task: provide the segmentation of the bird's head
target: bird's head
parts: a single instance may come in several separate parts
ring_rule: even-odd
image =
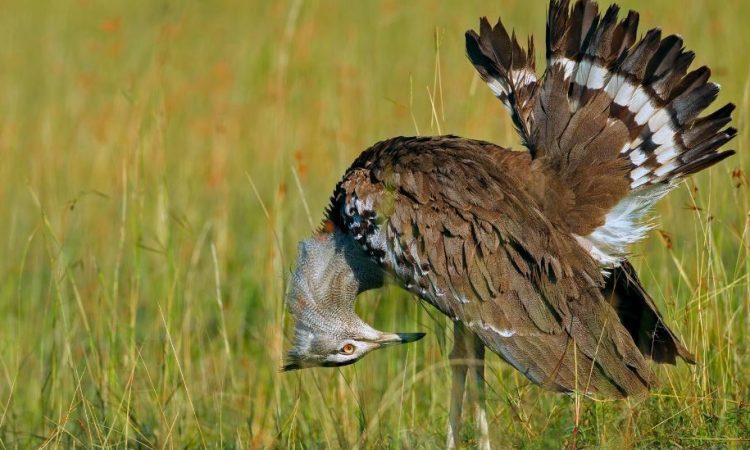
[[[334,367],[352,364],[373,350],[397,344],[413,342],[424,337],[424,333],[387,333],[375,329],[360,319],[354,311],[354,302],[358,293],[382,286],[384,275],[381,268],[372,261],[350,237],[341,233],[329,233],[300,242],[297,263],[287,295],[287,305],[295,320],[294,342],[282,370],[287,371],[311,367]]]
[[[413,342],[424,337],[425,333],[385,333],[374,329],[363,323],[364,326],[343,332],[330,332],[322,330],[313,331],[296,328],[294,345],[287,355],[287,359],[282,369],[286,371],[314,367],[335,367],[353,364],[370,352],[391,345]]]

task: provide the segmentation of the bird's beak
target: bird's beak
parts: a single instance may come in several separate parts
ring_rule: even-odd
[[[423,338],[427,334],[423,333],[384,333],[376,342],[383,346],[398,344],[403,344],[417,341]]]

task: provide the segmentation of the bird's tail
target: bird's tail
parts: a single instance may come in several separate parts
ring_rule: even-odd
[[[481,77],[488,85],[495,95],[510,112],[514,125],[526,143],[530,139],[529,119],[533,105],[532,101],[536,91],[538,80],[535,70],[535,62],[533,38],[529,38],[527,50],[521,47],[514,32],[509,34],[499,18],[494,28],[484,16],[480,21],[480,33],[470,30],[466,32],[466,50],[469,58]]]
[[[695,53],[684,50],[682,37],[672,35],[663,38],[660,29],[652,29],[636,42],[639,15],[631,10],[623,20],[618,21],[619,6],[612,4],[602,16],[596,3],[589,0],[578,0],[571,10],[568,0],[551,0],[547,23],[547,71],[534,103],[531,119],[530,143],[548,176],[553,209],[565,220],[574,234],[582,237],[603,262],[616,263],[626,255],[625,247],[642,238],[648,228],[640,223],[648,208],[683,177],[709,167],[735,152],[718,150],[736,135],[735,128],[726,128],[735,105],[729,104],[704,117],[697,118],[717,97],[719,86],[709,81],[710,71],[706,66],[687,72]]]

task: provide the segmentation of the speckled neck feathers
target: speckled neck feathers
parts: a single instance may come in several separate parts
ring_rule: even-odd
[[[373,330],[354,313],[354,302],[359,293],[382,286],[383,280],[383,270],[373,263],[350,236],[342,233],[330,233],[317,235],[300,243],[297,263],[287,294],[287,304],[296,321],[295,328],[295,348],[305,344],[312,334],[336,335]]]

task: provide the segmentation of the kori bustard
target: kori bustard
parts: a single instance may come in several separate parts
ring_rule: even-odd
[[[481,447],[489,447],[484,406],[484,352],[487,347],[535,383],[558,392],[581,392],[601,397],[620,398],[645,393],[657,383],[648,362],[675,364],[678,357],[692,364],[694,358],[665,323],[628,260],[628,247],[644,237],[650,226],[643,219],[654,204],[688,175],[710,167],[735,152],[718,150],[736,135],[736,129],[726,128],[735,105],[729,104],[698,118],[717,96],[720,87],[710,82],[707,66],[688,71],[695,54],[684,49],[682,38],[653,29],[637,39],[639,15],[632,10],[620,21],[616,4],[601,14],[593,1],[554,0],[549,3],[546,38],[546,70],[542,76],[536,75],[533,39],[524,50],[499,20],[495,26],[481,18],[479,32],[466,32],[466,52],[479,74],[508,111],[527,151],[513,151],[488,142],[452,136],[398,137],[375,144],[358,157],[337,185],[320,231],[302,243],[287,298],[288,306],[296,321],[294,340],[284,370],[352,364],[374,349],[422,339],[423,333],[386,333],[372,328],[354,313],[357,294],[393,281],[455,321],[448,447],[457,445],[467,373],[473,372],[479,388],[477,416]]]

